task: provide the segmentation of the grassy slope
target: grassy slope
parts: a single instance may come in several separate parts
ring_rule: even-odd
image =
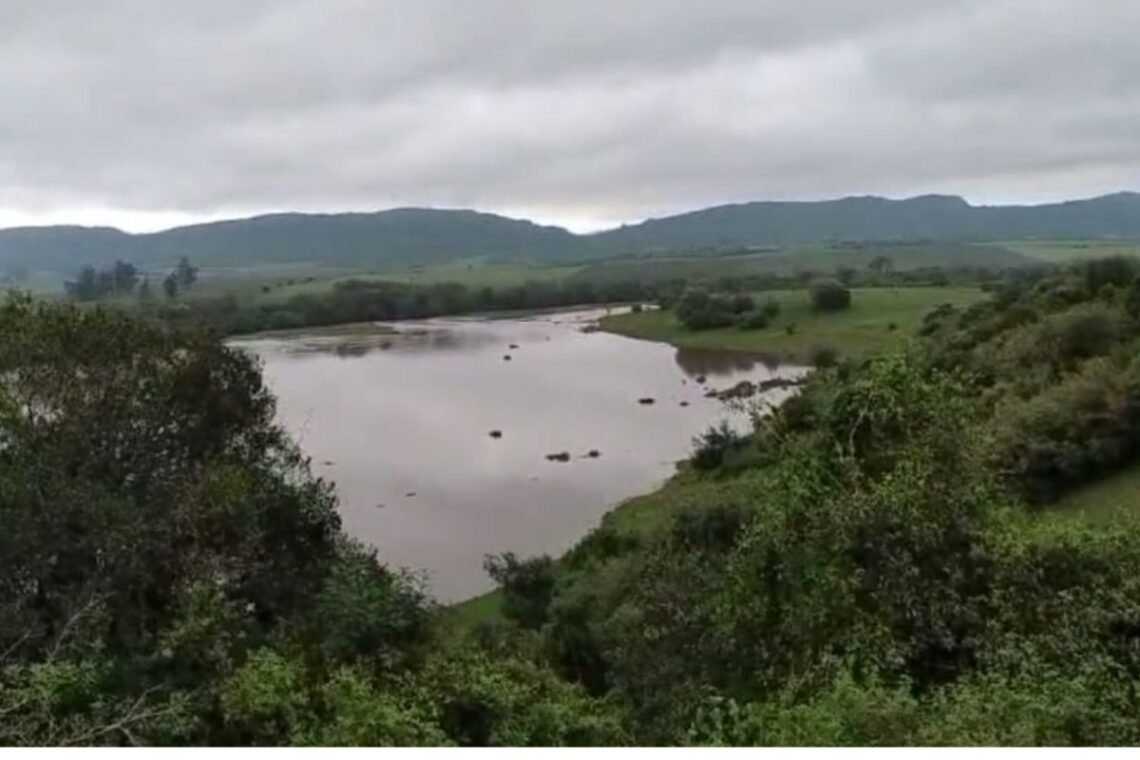
[[[1092,521],[1108,521],[1127,511],[1136,512],[1140,507],[1140,466],[1134,466],[1101,480],[1089,484],[1070,493],[1049,510],[1063,514],[1080,515]]]
[[[758,301],[774,298],[780,305],[780,314],[771,326],[763,330],[745,331],[734,327],[702,331],[691,331],[680,325],[671,311],[655,310],[606,318],[602,323],[605,329],[632,337],[667,342],[680,347],[736,350],[770,354],[786,360],[806,360],[816,347],[828,345],[849,356],[864,356],[895,348],[914,334],[924,315],[932,308],[944,303],[967,305],[987,296],[982,291],[972,288],[876,288],[854,290],[851,309],[836,313],[818,313],[811,308],[806,291],[778,291],[756,294]],[[796,330],[789,335],[786,328],[793,322]]]
[[[718,256],[687,256],[605,260],[591,264],[583,269],[579,276],[596,281],[635,279],[646,281],[659,281],[677,278],[690,279],[712,279],[766,274],[775,275],[791,275],[806,271],[830,273],[842,266],[864,271],[877,256],[889,256],[897,270],[911,270],[926,267],[943,267],[968,266],[997,268],[1025,266],[1034,263],[1032,258],[999,246],[980,244],[951,243],[933,244],[901,245],[866,244],[860,247],[822,246],[805,246],[767,251],[744,255]]]

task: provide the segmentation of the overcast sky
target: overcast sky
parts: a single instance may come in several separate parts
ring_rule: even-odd
[[[267,210],[367,210],[406,205],[476,208],[588,228],[726,202],[756,199],[810,199],[867,193],[900,196],[929,192],[957,193],[977,202],[1042,201],[1140,187],[1140,2],[1133,0],[195,0],[0,0],[0,226],[28,223],[109,223],[137,230]]]

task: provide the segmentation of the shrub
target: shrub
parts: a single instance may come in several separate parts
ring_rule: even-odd
[[[546,622],[550,603],[553,597],[555,582],[552,559],[546,555],[520,560],[511,551],[498,556],[487,556],[484,561],[484,569],[499,586],[503,595],[502,608],[504,616],[525,628],[538,629]]]
[[[757,308],[754,300],[749,294],[734,294],[729,300],[730,309],[735,314],[745,314],[753,311]]]
[[[717,469],[724,461],[727,454],[742,443],[742,438],[723,420],[720,424],[711,426],[702,434],[693,440],[694,450],[692,457],[692,466],[699,471],[709,471]]]
[[[771,320],[776,318],[780,312],[780,305],[775,299],[769,298],[764,304],[762,308],[763,313]]]
[[[813,366],[820,369],[824,369],[836,366],[838,364],[839,356],[838,351],[833,347],[824,345],[815,347],[811,352],[810,356],[810,360]]]
[[[749,330],[763,329],[769,326],[769,317],[762,311],[755,311],[743,314],[738,319],[738,328]]]
[[[826,279],[814,282],[810,288],[810,294],[813,307],[819,311],[838,311],[848,309],[851,304],[851,291],[838,281]]]
[[[734,324],[735,318],[730,298],[713,295],[703,288],[688,288],[677,303],[676,314],[681,323],[689,329],[699,330],[728,326]]]
[[[1084,264],[1084,274],[1087,291],[1091,295],[1097,295],[1107,286],[1126,287],[1136,278],[1140,264],[1133,258],[1122,256],[1113,256],[1089,261]]]
[[[1011,401],[999,409],[995,422],[995,464],[1029,500],[1040,503],[1054,500],[1068,487],[1114,469],[1140,447],[1140,362],[1124,371],[1108,359],[1098,358],[1085,363],[1079,372],[1025,402]]]

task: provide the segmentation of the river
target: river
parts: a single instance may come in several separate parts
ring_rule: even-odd
[[[690,451],[692,438],[722,418],[741,426],[748,417],[705,393],[705,388],[724,389],[740,381],[799,376],[803,368],[778,366],[739,354],[688,351],[591,330],[602,309],[506,318],[457,318],[299,332],[233,340],[262,359],[265,378],[278,400],[278,417],[313,461],[315,473],[336,483],[345,531],[377,548],[383,562],[423,572],[435,597],[446,603],[479,594],[493,585],[482,571],[483,555],[510,550],[522,555],[563,552],[589,531],[617,502],[660,486]],[[761,398],[776,404],[790,391],[772,389]],[[546,455],[568,453],[569,461],[550,461]]]

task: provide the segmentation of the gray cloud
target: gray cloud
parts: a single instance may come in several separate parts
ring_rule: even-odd
[[[132,212],[173,211],[203,215],[285,208],[324,210],[412,205],[472,206],[559,219],[627,220],[724,201],[875,193],[958,192],[983,201],[1056,198],[1140,186],[1140,48],[1131,39],[1140,22],[1140,4],[1129,0],[955,0],[933,4],[906,0],[575,0],[243,0],[0,1],[0,211],[35,213],[100,208]]]

